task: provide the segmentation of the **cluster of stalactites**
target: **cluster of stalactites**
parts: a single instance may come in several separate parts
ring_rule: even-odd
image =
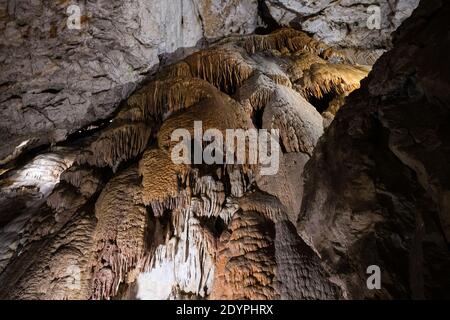
[[[300,32],[284,29],[271,35],[246,37],[233,44],[222,44],[217,47],[191,55],[183,61],[165,69],[158,78],[131,96],[117,117],[122,121],[127,120],[137,123],[145,123],[159,117],[163,122],[157,137],[157,145],[147,149],[142,143],[136,153],[143,153],[139,165],[141,204],[134,204],[138,209],[127,209],[142,213],[145,205],[157,219],[172,211],[172,225],[176,230],[200,217],[209,218],[221,218],[227,224],[232,223],[234,214],[241,208],[244,212],[263,216],[261,222],[272,224],[288,220],[285,209],[276,198],[256,193],[249,197],[243,197],[253,186],[252,177],[256,168],[244,166],[225,166],[216,168],[214,172],[205,173],[191,165],[175,165],[171,158],[172,144],[169,137],[173,130],[184,126],[191,132],[194,121],[201,120],[206,128],[251,128],[249,118],[258,110],[264,111],[263,127],[280,129],[282,142],[286,152],[302,152],[310,155],[322,131],[321,118],[313,115],[314,109],[300,94],[306,98],[313,96],[320,98],[331,91],[341,96],[357,88],[364,75],[365,69],[326,61],[335,54],[331,49]],[[101,241],[98,253],[107,264],[112,275],[104,274],[101,268],[97,271],[95,298],[105,298],[116,294],[120,283],[126,282],[125,275],[144,261],[148,262],[146,272],[153,278],[151,271],[163,267],[162,258],[176,261],[178,245],[174,246],[168,238],[167,243],[156,249],[154,257],[146,261],[140,252],[121,248],[113,234],[108,242]],[[276,257],[261,254],[261,267],[267,274],[249,285],[260,289],[252,289],[245,297],[273,298],[280,297],[279,282],[269,283],[276,271]],[[270,50],[275,50],[281,53],[274,61],[285,54],[291,63],[286,69],[273,62],[257,67],[264,61],[271,61],[269,57],[251,55]],[[215,287],[226,286],[228,291],[232,286],[222,283],[220,272],[225,265],[221,265],[228,255],[222,252],[215,265],[219,273]],[[241,273],[239,264],[236,273],[249,281],[255,274]],[[261,248],[262,252],[266,252],[265,246],[276,247],[270,236]],[[235,97],[239,103],[223,94],[220,90],[228,94],[236,92]],[[230,199],[242,198],[231,210]],[[188,212],[195,212],[188,222],[184,221]],[[192,290],[203,297],[210,293]],[[127,153],[123,159],[133,157],[135,153]],[[182,247],[186,250],[196,244],[192,243]],[[231,244],[226,236],[221,242]],[[197,249],[202,249],[204,244],[200,241]],[[245,49],[246,53],[240,50],[239,45]],[[142,136],[147,140],[150,133]],[[215,290],[212,295],[220,297]],[[117,222],[109,222],[115,226]]]
[[[267,35],[255,35],[246,37],[242,39],[242,46],[246,49],[249,54],[253,54],[257,52],[269,50],[276,50],[282,53],[289,52],[307,51],[328,58],[337,53],[328,46],[321,42],[313,39],[303,32],[288,28],[284,28]]]
[[[322,98],[328,93],[332,92],[338,95],[347,95],[351,92],[359,88],[361,80],[367,76],[370,70],[369,68],[361,66],[354,66],[343,64],[313,64],[304,74],[304,75],[297,83],[296,88],[306,97],[313,96],[317,98]]]
[[[93,166],[100,167],[111,167],[115,172],[119,168],[120,164],[136,157],[146,149],[151,133],[151,127],[143,122],[138,122],[124,123],[116,122],[109,127],[85,149],[77,156],[77,163],[82,164],[86,163]]]
[[[162,260],[168,257],[193,272],[187,283],[173,282],[173,288],[183,288],[198,297],[239,298],[278,298],[288,294],[289,288],[280,289],[280,283],[293,283],[303,292],[301,297],[323,297],[321,292],[300,283],[308,271],[294,279],[284,279],[277,267],[282,262],[288,264],[292,261],[280,254],[282,245],[274,239],[280,224],[287,221],[286,208],[270,195],[250,192],[257,188],[254,177],[258,175],[258,165],[235,165],[199,166],[173,163],[171,156],[172,147],[171,134],[177,128],[187,129],[193,135],[193,121],[202,121],[204,130],[215,128],[224,133],[228,129],[280,129],[280,141],[284,153],[310,155],[323,131],[322,117],[307,100],[312,97],[320,98],[329,93],[337,95],[330,106],[334,114],[342,103],[343,97],[359,86],[359,82],[367,73],[367,68],[340,63],[340,54],[303,33],[290,29],[282,29],[271,34],[241,37],[219,43],[211,48],[194,54],[179,62],[162,70],[155,79],[130,96],[109,125],[84,140],[74,159],[74,166],[62,174],[60,184],[45,203],[62,227],[72,215],[84,208],[104,186],[98,172],[111,173],[98,168],[110,167],[115,176],[105,185],[95,205],[95,217],[81,216],[89,232],[83,239],[83,283],[84,296],[96,299],[109,299],[118,295],[122,287],[131,286],[141,274],[163,266]],[[173,231],[157,249],[148,243],[149,219],[163,219],[169,215]],[[295,260],[297,265],[313,263],[313,273],[320,269],[313,258]],[[225,231],[213,229],[216,221],[222,222]],[[332,291],[323,279],[324,296]],[[193,255],[188,264],[183,264],[186,252]],[[179,291],[169,297],[178,297],[184,293]],[[214,290],[211,282],[215,276]],[[198,230],[198,237],[191,233]]]

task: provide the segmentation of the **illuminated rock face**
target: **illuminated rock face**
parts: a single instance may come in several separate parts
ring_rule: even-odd
[[[158,0],[131,0],[125,2],[121,0],[105,0],[82,2],[78,8],[80,29],[69,29],[68,25],[75,17],[70,5],[78,5],[77,1],[12,0],[0,2],[0,43],[2,47],[0,54],[0,135],[6,138],[0,146],[0,164],[14,153],[23,141],[29,141],[27,148],[65,140],[67,136],[96,122],[110,117],[119,104],[135,90],[137,84],[156,71],[160,63],[164,64],[167,57],[182,55],[202,47],[202,43],[232,34],[252,33],[258,25],[257,0],[210,1],[196,0],[178,0],[174,1]]]
[[[440,134],[424,130],[433,142],[433,162],[424,157],[425,143],[411,148],[401,128],[418,135],[417,127],[429,129],[437,122],[446,133],[446,109],[438,103],[448,103],[446,83],[426,56],[432,50],[420,36],[416,45],[409,46],[408,33],[414,22],[399,33],[395,49],[380,60],[369,80],[363,80],[372,68],[372,60],[351,50],[333,47],[294,29],[282,28],[268,34],[230,37],[164,67],[121,103],[111,119],[73,136],[59,145],[40,151],[34,158],[20,157],[14,160],[30,143],[25,137],[0,170],[0,200],[6,210],[0,210],[0,298],[39,299],[316,299],[433,297],[448,291],[449,286],[440,270],[449,270],[446,170],[447,144]],[[203,130],[214,129],[223,135],[229,129],[279,129],[280,154],[276,174],[264,175],[264,163],[246,164],[200,164],[174,163],[173,153],[177,144],[170,138],[175,129],[185,129],[190,136],[195,131],[194,121],[202,121]],[[212,12],[222,17],[203,24],[202,35],[223,35],[236,26],[228,17],[227,3],[238,8],[234,18],[244,15],[255,1],[229,1],[221,5],[213,1],[200,7],[190,1],[186,9]],[[450,6],[437,0],[420,10],[415,19],[441,11],[432,24],[420,27],[427,33],[441,27]],[[384,288],[376,292],[366,290],[366,263],[381,264]],[[421,102],[430,107],[431,123],[422,117],[410,122],[400,107],[409,101],[416,107]],[[424,78],[421,83],[408,72],[411,61],[419,61]],[[178,2],[169,4],[159,3],[158,10],[176,11]],[[138,34],[140,44],[156,40],[144,32]],[[195,24],[185,20],[191,38],[195,36]],[[176,42],[163,44],[168,52],[178,46]],[[244,32],[254,24],[248,19]],[[391,252],[402,262],[396,264]]]
[[[342,297],[342,291],[331,282],[317,255],[298,235],[294,226],[301,201],[302,185],[301,173],[324,129],[324,119],[308,99],[322,99],[322,92],[337,97],[343,97],[358,86],[346,73],[356,71],[341,52],[292,29],[281,29],[271,34],[236,37],[189,56],[161,70],[155,78],[130,96],[107,126],[95,129],[67,142],[68,146],[40,156],[22,168],[4,172],[2,194],[14,205],[18,195],[8,196],[11,191],[23,187],[39,188],[39,199],[26,204],[34,210],[25,219],[22,214],[3,217],[5,245],[2,249],[2,273],[0,281],[6,286],[1,296],[19,298],[75,298],[108,299],[112,298],[177,299],[237,298],[260,299],[282,298],[329,299]],[[262,129],[279,129],[281,153],[272,175],[264,174],[262,162],[239,164],[186,164],[174,163],[172,133],[183,128],[191,135],[195,134],[194,121],[201,121],[203,131],[213,129],[225,136],[229,129],[249,130]],[[327,70],[326,78],[309,75],[315,61]],[[55,249],[42,256],[38,251],[48,242]],[[321,89],[307,90],[304,82]],[[243,149],[244,155],[253,147],[247,144]],[[60,236],[67,233],[67,242],[61,242]],[[334,65],[348,68],[343,71]]]
[[[0,165],[35,147],[65,140],[70,134],[96,126],[112,116],[118,105],[130,95],[142,81],[155,73],[160,66],[205,47],[215,40],[232,35],[250,34],[266,26],[267,15],[280,26],[299,25],[298,20],[305,16],[309,16],[300,26],[326,43],[350,48],[354,59],[370,60],[379,57],[379,49],[385,48],[391,34],[410,13],[419,0],[407,0],[395,1],[395,6],[389,6],[387,1],[370,0],[358,1],[356,7],[353,0],[330,1],[212,0],[151,0],[103,0],[83,2],[78,9],[71,9],[72,1],[11,0],[0,2],[0,46],[0,135],[5,138],[0,146]],[[373,2],[380,2],[382,6],[382,30],[368,30],[365,26],[367,5]],[[79,17],[80,29],[68,29],[75,17]],[[356,28],[354,22],[360,23]]]

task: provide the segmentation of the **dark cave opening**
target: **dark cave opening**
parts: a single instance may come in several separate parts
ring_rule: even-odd
[[[311,96],[308,100],[316,109],[319,113],[322,113],[327,110],[330,104],[336,96],[335,92],[330,92],[325,94],[320,98],[314,97],[316,96]]]

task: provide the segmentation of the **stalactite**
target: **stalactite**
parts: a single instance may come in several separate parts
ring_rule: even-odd
[[[306,97],[313,96],[317,98],[321,98],[328,93],[333,92],[340,95],[344,94],[346,95],[360,87],[360,81],[365,78],[370,70],[366,67],[360,66],[353,66],[342,64],[313,64],[309,70],[305,71],[304,75],[297,83],[296,88]]]
[[[347,63],[354,65],[372,66],[381,56],[386,50],[380,49],[370,50],[366,50],[351,48],[347,48],[339,50],[343,56],[342,62]]]
[[[283,60],[270,55],[262,54],[256,54],[251,57],[255,64],[256,64],[254,68],[269,78],[277,84],[284,85],[288,87],[292,87],[291,81],[288,75],[284,69],[284,64]]]
[[[77,163],[82,164],[86,163],[94,166],[101,167],[110,166],[115,172],[121,163],[134,158],[145,150],[151,133],[151,128],[144,123],[114,123],[109,127],[83,151],[77,156]]]
[[[194,78],[181,78],[158,79],[152,82],[131,96],[128,100],[126,110],[140,110],[138,114],[142,114],[146,120],[153,116],[162,116],[166,114],[189,108],[202,100],[210,96],[210,84],[200,79]]]
[[[181,113],[174,114],[168,117],[161,127],[158,136],[158,144],[160,148],[168,148],[179,141],[172,142],[171,137],[174,130],[179,129],[185,129],[189,131],[192,137],[194,137],[194,121],[201,121],[203,132],[209,129],[216,129],[221,131],[225,135],[227,129],[248,129],[253,127],[250,117],[239,103],[212,87],[210,93],[210,98],[204,100]]]
[[[236,93],[235,97],[241,104],[245,105],[250,104],[252,111],[256,111],[264,108],[268,103],[272,97],[276,89],[276,87],[271,79],[264,75],[259,73],[257,73],[250,78],[240,87]]]
[[[245,196],[238,199],[238,204],[240,208],[244,211],[253,212],[257,212],[262,215],[266,218],[274,222],[288,220],[287,210],[281,203],[278,198],[269,194],[258,191],[250,193],[247,193]]]
[[[88,197],[94,194],[97,190],[101,184],[101,179],[99,175],[93,168],[85,167],[81,166],[81,167],[75,165],[70,168],[61,174],[60,180],[68,183],[77,189],[83,196]]]
[[[185,60],[190,66],[193,75],[209,82],[219,89],[227,93],[232,93],[252,74],[253,69],[242,56],[237,47],[224,45],[216,48],[199,52],[187,57]]]
[[[87,133],[75,142],[76,148],[56,171],[41,172],[33,166],[25,167],[19,178],[32,182],[26,185],[14,178],[17,173],[13,170],[2,174],[0,201],[12,191],[31,196],[36,208],[13,219],[0,234],[0,270],[14,274],[13,268],[37,261],[33,247],[51,243],[51,252],[45,251],[42,262],[23,270],[46,275],[41,279],[27,277],[8,283],[9,288],[18,288],[13,294],[43,298],[51,295],[46,293],[32,294],[25,287],[30,284],[33,291],[41,285],[47,290],[55,288],[57,297],[78,297],[96,299],[121,298],[124,291],[138,289],[138,298],[229,298],[233,299],[330,298],[334,293],[311,251],[291,229],[288,210],[277,198],[258,190],[270,191],[257,182],[262,164],[175,164],[171,158],[172,147],[180,141],[171,141],[175,129],[187,129],[194,138],[194,121],[201,121],[203,133],[209,129],[218,129],[226,139],[228,129],[279,129],[283,155],[290,158],[295,165],[269,180],[275,184],[284,183],[293,170],[302,169],[323,131],[323,119],[317,111],[304,97],[320,97],[332,91],[337,97],[324,114],[336,112],[346,94],[355,88],[366,73],[366,67],[330,63],[343,60],[340,53],[296,30],[286,28],[267,35],[244,36],[218,42],[209,49],[198,52],[175,64],[163,68],[145,85],[130,96],[121,106],[109,126]],[[80,261],[82,287],[72,290],[62,290],[63,279],[58,278],[62,267],[70,267],[76,259]],[[276,196],[281,199],[280,192],[300,193],[298,183],[278,188]],[[52,177],[41,191],[41,183],[47,174]],[[292,212],[297,204],[293,202],[287,205]],[[70,242],[66,247],[63,236],[67,236]],[[46,168],[46,163],[38,161],[38,166]],[[249,152],[247,140],[245,151],[248,160]],[[24,248],[25,256],[15,254]],[[203,148],[209,143],[202,141]]]
[[[288,77],[287,77],[283,75],[269,75],[268,77],[277,84],[283,85],[288,87],[292,87],[292,84]]]
[[[161,76],[169,79],[174,78],[188,78],[192,77],[192,73],[190,67],[188,63],[184,61],[183,61],[176,63],[167,67],[167,69],[163,71]]]
[[[286,49],[289,52],[297,52],[301,51],[308,52],[328,58],[334,55],[334,51],[323,43],[313,39],[303,32],[288,28],[284,28],[267,35],[256,35],[243,37],[241,41],[243,46],[250,55],[260,51],[271,50],[275,49],[281,52]]]
[[[291,57],[290,58],[291,63],[289,65],[287,72],[289,74],[292,81],[295,82],[301,78],[302,78],[305,71],[310,69],[313,64],[326,64],[327,62],[323,59],[318,56],[318,55],[307,52],[305,52]]]
[[[161,216],[165,209],[172,209],[180,206],[183,202],[186,195],[181,191],[180,184],[184,179],[188,169],[181,165],[177,165],[173,163],[168,153],[160,149],[149,149],[144,154],[139,164],[139,171],[142,176],[143,196],[144,205],[151,205],[156,216]]]
[[[205,227],[200,223],[195,214],[190,208],[182,209],[173,210],[171,223],[173,230],[173,234],[166,239],[165,243],[159,246],[156,250],[146,271],[139,276],[138,282],[141,288],[140,292],[138,297],[144,299],[179,299],[187,296],[199,298],[207,298],[211,290],[214,271],[214,264],[216,248],[216,241],[214,235]]]
[[[322,113],[322,115],[324,119],[324,128],[327,128],[331,123],[334,119],[335,116],[341,107],[344,106],[346,99],[346,95],[337,95],[329,104],[328,108]]]
[[[190,177],[192,189],[192,204],[194,208],[196,208],[195,212],[199,215],[207,217],[215,217],[219,215],[225,202],[225,190],[223,182],[215,179],[211,176],[199,176],[198,171],[190,174]]]

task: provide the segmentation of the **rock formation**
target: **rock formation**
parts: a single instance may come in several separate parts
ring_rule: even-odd
[[[337,46],[355,48],[362,50],[386,49],[391,47],[391,33],[398,28],[405,18],[409,17],[418,4],[420,0],[401,0],[397,1],[381,0],[340,0],[336,1],[328,0],[307,1],[285,0],[265,0],[267,10],[276,22],[282,26],[299,26],[303,30],[314,35],[318,39]],[[371,22],[375,25],[370,26]]]
[[[0,60],[1,64],[0,81],[0,135],[5,138],[0,148],[0,166],[24,152],[40,146],[63,141],[71,134],[101,126],[113,115],[118,105],[124,100],[146,79],[152,76],[160,66],[207,46],[211,42],[229,35],[249,34],[275,22],[276,26],[289,26],[291,20],[300,20],[306,13],[313,21],[309,25],[301,25],[303,29],[316,35],[317,39],[349,49],[352,59],[372,60],[380,54],[378,49],[386,48],[390,35],[411,12],[419,0],[403,0],[391,5],[391,1],[381,0],[383,11],[382,31],[368,30],[364,27],[367,17],[366,6],[373,1],[360,1],[362,5],[352,6],[350,1],[314,1],[313,11],[306,1],[210,0],[178,0],[174,1],[158,0],[131,0],[125,2],[118,0],[78,1],[20,0],[0,0]],[[354,17],[361,26],[355,29],[346,26],[355,22]],[[334,16],[344,14],[344,23]],[[349,36],[343,30],[353,30]],[[324,37],[323,32],[330,34],[331,38]],[[315,23],[315,17],[321,21]]]
[[[394,48],[377,62],[368,78],[363,81],[362,89],[353,93],[316,148],[312,159],[306,166],[306,178],[302,209],[296,225],[303,236],[308,237],[328,267],[346,289],[350,298],[449,298],[450,281],[445,274],[450,262],[449,247],[448,167],[449,153],[448,142],[449,66],[437,62],[449,52],[448,26],[445,21],[450,11],[449,3],[442,1],[425,1],[422,5],[396,34]],[[361,281],[367,277],[366,270],[369,265],[378,265],[383,271],[383,290],[369,290]]]
[[[0,132],[3,142],[0,152],[0,299],[291,299],[442,298],[450,295],[446,271],[450,263],[449,245],[448,152],[448,66],[439,66],[448,52],[446,17],[450,7],[442,0],[425,1],[395,34],[393,48],[375,63],[382,51],[391,48],[391,33],[412,11],[419,1],[382,2],[382,10],[389,10],[383,31],[372,34],[362,27],[348,28],[365,17],[370,0],[351,5],[350,1],[194,1],[133,1],[117,4],[113,1],[86,2],[81,30],[69,30],[62,15],[71,3],[64,1],[47,5],[46,1],[10,1],[0,15],[3,33],[0,59],[5,62],[0,80]],[[368,290],[366,269],[373,264],[382,268],[381,290]],[[219,142],[217,136],[228,136],[230,128],[247,135],[244,144]],[[196,162],[198,147],[218,160],[232,155],[233,163]],[[263,158],[240,162],[237,153],[250,160],[255,149],[277,163],[275,172],[266,175],[269,163]],[[185,145],[173,139],[174,132],[196,138],[200,121],[204,141],[189,140]],[[279,139],[269,138],[265,151],[259,139],[247,132],[277,132]]]

